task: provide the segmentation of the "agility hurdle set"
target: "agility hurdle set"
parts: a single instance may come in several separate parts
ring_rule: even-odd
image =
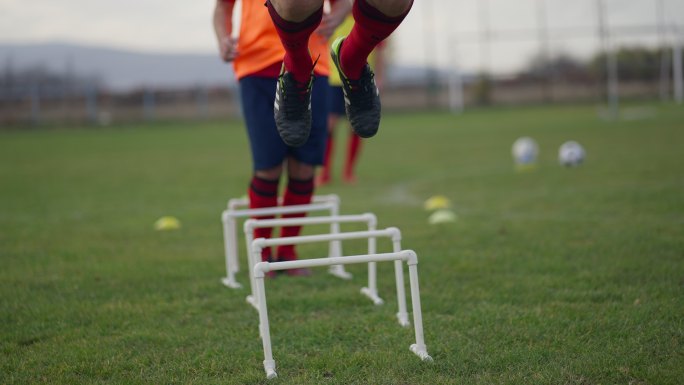
[[[415,343],[408,348],[423,361],[432,361],[424,341],[417,266],[419,258],[414,251],[402,249],[400,230],[394,227],[377,229],[377,217],[371,213],[355,215],[340,215],[340,199],[336,194],[314,196],[311,204],[252,209],[247,208],[250,202],[245,198],[230,199],[222,216],[226,269],[226,277],[222,278],[222,283],[233,290],[243,287],[235,278],[240,269],[238,251],[238,220],[244,218],[243,230],[246,244],[250,293],[245,300],[259,312],[259,331],[262,341],[264,353],[263,365],[268,379],[277,377],[275,361],[272,352],[264,278],[266,273],[273,271],[329,266],[329,273],[344,280],[352,279],[351,274],[345,270],[344,265],[368,263],[368,283],[360,292],[377,306],[384,303],[377,290],[377,274],[376,263],[381,262],[394,262],[397,303],[397,321],[403,327],[410,327],[405,290],[403,263],[408,266],[409,280],[415,336]],[[327,257],[283,262],[261,262],[261,251],[267,247],[287,245],[295,245],[322,242],[329,243]],[[329,225],[329,232],[324,234],[279,238],[263,238],[253,239],[253,229],[264,228],[308,225]],[[367,254],[344,256],[342,249],[342,241],[367,239]],[[274,219],[252,219],[254,217],[301,213],[305,214],[321,212],[328,214],[320,216]],[[340,232],[340,225],[344,223],[362,223],[366,225],[366,231]],[[392,244],[391,252],[377,253],[377,238],[388,238]]]

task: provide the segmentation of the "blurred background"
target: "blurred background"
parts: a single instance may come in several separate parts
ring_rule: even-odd
[[[682,101],[682,46],[684,42],[684,0],[494,0],[420,0],[390,42],[383,105],[386,110],[449,110],[457,112],[481,106],[579,102],[597,102],[605,105],[607,113],[614,116],[623,100],[645,100]],[[188,119],[213,119],[239,116],[239,108],[232,68],[219,60],[210,21],[213,0],[191,2],[150,0],[95,1],[91,0],[39,1],[0,0],[0,126],[10,126],[55,123],[75,123],[106,125],[117,122]]]

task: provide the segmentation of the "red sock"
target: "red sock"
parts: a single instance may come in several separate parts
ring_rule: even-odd
[[[395,17],[388,17],[372,6],[365,0],[354,0],[352,11],[355,23],[350,33],[342,45],[340,55],[340,61],[345,75],[351,79],[359,79],[362,71],[367,62],[367,58],[376,46],[393,32],[401,23],[408,13],[413,3],[413,1],[405,13]]]
[[[344,178],[348,181],[353,181],[354,177],[354,169],[359,152],[361,144],[361,138],[355,133],[351,132],[348,140],[347,153],[344,169]]]
[[[314,184],[313,179],[300,180],[289,178],[288,184],[283,201],[283,206],[310,204],[314,189]],[[278,246],[276,254],[280,259],[285,261],[296,260],[297,256],[293,245]],[[289,237],[299,235],[301,231],[301,226],[282,227],[280,237]],[[307,214],[301,214],[289,214],[281,216],[284,218],[304,217]]]
[[[249,195],[249,206],[251,209],[277,206],[278,179],[274,180],[263,179],[253,175],[248,191]],[[272,228],[256,228],[254,231],[254,239],[261,238],[270,238],[272,233]],[[262,250],[262,261],[267,261],[271,259],[272,253],[271,248],[269,247]],[[254,218],[258,219],[271,219],[275,216],[262,216]]]
[[[285,51],[285,55],[283,60],[286,70],[291,73],[296,81],[302,83],[307,83],[310,81],[313,64],[308,46],[309,38],[319,25],[321,21],[323,13],[323,7],[316,11],[304,21],[298,22],[293,22],[285,20],[277,13],[270,0],[267,0],[266,4]]]

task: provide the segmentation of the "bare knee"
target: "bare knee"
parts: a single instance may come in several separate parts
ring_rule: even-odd
[[[288,21],[297,22],[302,22],[323,6],[323,0],[270,0],[271,3],[280,17]]]
[[[282,173],[282,165],[280,165],[273,168],[268,169],[256,170],[254,174],[258,177],[264,179],[271,180],[275,180],[279,179]]]
[[[306,180],[314,178],[314,166],[309,164],[298,161],[292,158],[288,159],[288,176],[295,179],[300,180]]]
[[[385,15],[389,17],[394,17],[402,15],[408,11],[411,6],[413,0],[366,0],[368,4],[372,6],[381,12]]]

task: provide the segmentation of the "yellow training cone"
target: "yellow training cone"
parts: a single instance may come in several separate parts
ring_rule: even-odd
[[[172,216],[165,216],[160,218],[155,222],[154,226],[156,230],[160,231],[171,230],[175,230],[181,227],[180,221],[176,218]]]
[[[430,211],[449,208],[451,207],[451,201],[446,197],[442,195],[437,195],[431,197],[425,201],[424,206],[425,210]]]
[[[451,223],[456,221],[457,217],[455,213],[446,209],[442,209],[435,212],[430,216],[428,220],[429,224],[433,225],[445,223]]]

